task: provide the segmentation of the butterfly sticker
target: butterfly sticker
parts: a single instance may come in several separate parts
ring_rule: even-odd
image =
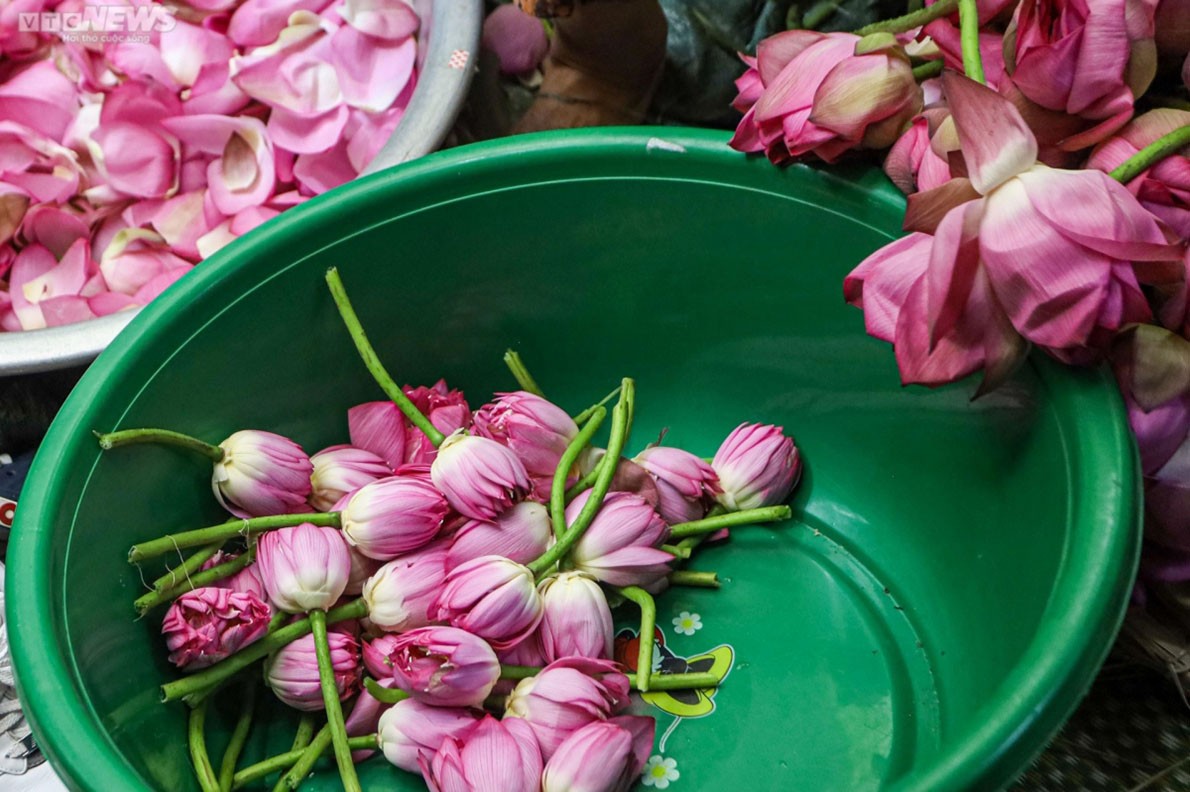
[[[686,658],[678,656],[665,645],[665,636],[660,628],[655,628],[654,637],[653,674],[712,673],[721,682],[726,678],[734,662],[734,652],[731,646],[724,644],[709,651]],[[711,714],[715,709],[714,697],[719,688],[706,688],[664,691],[652,691],[640,694],[644,701],[668,714],[681,718],[700,718]],[[635,631],[624,629],[617,634],[615,640],[615,659],[630,669],[629,673],[635,673],[639,649],[639,637]]]

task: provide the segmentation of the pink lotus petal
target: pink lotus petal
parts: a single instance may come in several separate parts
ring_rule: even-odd
[[[248,233],[257,227],[279,215],[279,211],[263,206],[251,206],[236,214],[230,221],[230,231],[238,237]]]
[[[794,29],[782,32],[764,39],[758,44],[755,68],[758,72],[761,82],[766,87],[772,85],[779,75],[791,61],[809,47],[818,43],[825,38],[825,34],[814,31]]]
[[[105,52],[105,56],[114,68],[127,77],[134,80],[154,80],[175,90],[180,87],[163,58],[163,50],[148,42],[132,41],[121,41],[108,46]]]
[[[22,235],[27,242],[38,243],[48,249],[55,258],[60,260],[77,240],[89,238],[89,229],[86,223],[76,214],[52,205],[41,205],[30,208],[25,215]]]
[[[864,57],[848,58],[831,69],[815,92],[810,122],[830,130],[848,139],[859,140],[863,135],[867,126],[880,117],[873,115],[874,110],[885,109],[891,114],[902,108],[916,98],[920,110],[920,89],[912,78],[908,59],[874,53]]]
[[[45,328],[45,320],[35,302],[31,301],[26,294],[25,286],[48,273],[57,265],[55,258],[46,248],[36,243],[25,247],[15,257],[9,275],[9,295],[11,299],[11,308],[19,323],[19,328],[25,330]]]
[[[232,15],[226,35],[242,48],[258,47],[274,43],[283,30],[290,24],[290,16],[298,11],[320,12],[330,4],[332,0],[246,0]]]
[[[848,34],[839,34],[829,38],[819,35],[819,40],[806,47],[796,59],[789,62],[771,82],[766,81],[766,90],[754,107],[756,123],[761,124],[767,121],[777,120],[800,109],[808,110],[817,87],[838,62],[852,55],[859,38]]]
[[[274,108],[270,116],[267,129],[269,136],[276,146],[297,154],[310,155],[328,151],[339,142],[349,118],[349,108],[342,103],[321,114],[310,116],[304,116],[292,113],[283,108]]]
[[[16,231],[21,225],[30,202],[29,196],[22,191],[0,182],[0,246],[6,246]],[[0,277],[3,277],[4,271],[0,268]]]
[[[196,245],[202,258],[208,258],[238,237],[231,230],[231,220],[225,220],[197,239]]]
[[[346,153],[347,145],[345,140],[328,151],[315,154],[303,154],[298,157],[294,167],[295,176],[301,185],[315,194],[321,194],[353,179],[358,175]]]
[[[175,253],[189,259],[198,260],[197,239],[210,230],[203,207],[204,194],[196,191],[178,195],[164,202],[147,223],[159,234]]]
[[[103,101],[99,118],[101,128],[111,124],[124,123],[135,125],[148,129],[155,129],[165,119],[180,114],[181,104],[174,92],[159,83],[152,81],[127,81],[110,91]]]
[[[209,114],[231,116],[240,113],[251,103],[251,99],[230,79],[230,62],[207,63],[202,67],[188,96],[183,103],[184,112],[189,115]]]
[[[75,323],[95,318],[97,316],[91,308],[87,299],[79,296],[63,296],[50,298],[38,303],[47,327],[52,327]]]
[[[130,296],[115,292],[106,291],[88,298],[88,308],[97,316],[106,316],[124,310],[137,307],[138,303]]]
[[[938,226],[930,254],[930,262],[925,274],[928,336],[931,349],[939,338],[949,335],[954,331],[968,303],[980,264],[979,231],[984,209],[983,201],[971,201],[950,211]]]
[[[69,79],[49,60],[40,60],[12,74],[0,84],[0,119],[21,119],[22,123],[51,139],[60,142],[78,110],[79,102],[77,91]]]
[[[397,98],[395,106],[382,113],[375,114],[353,109],[345,131],[347,142],[347,154],[353,168],[361,172],[370,164],[393,133],[403,117],[408,100],[408,94]],[[411,93],[412,81],[406,85],[406,92]]]
[[[230,136],[223,150],[221,158],[211,163],[208,170],[208,188],[215,207],[224,215],[234,215],[249,207],[257,206],[268,200],[272,193],[275,183],[274,156],[271,143],[261,122],[251,118],[241,118],[245,126]]]
[[[1001,184],[1032,166],[1036,162],[1038,150],[1036,140],[1020,114],[1010,102],[991,89],[965,77],[952,73],[947,73],[942,76],[943,85],[961,143],[963,155],[972,184],[979,193],[985,195]]]
[[[90,258],[90,247],[87,239],[79,239],[67,252],[60,262],[39,276],[24,281],[20,287],[22,295],[30,303],[38,304],[56,297],[73,297],[78,295],[95,268]],[[50,318],[46,317],[47,325]]]
[[[134,123],[113,123],[101,127],[95,134],[95,139],[103,151],[103,169],[112,188],[130,196],[151,198],[164,196],[176,187],[178,151],[166,138]]]
[[[135,302],[142,305],[148,304],[179,279],[190,271],[191,265],[187,264],[183,266],[173,267],[162,272],[152,278],[139,288],[132,297]]]
[[[232,43],[223,36],[199,26],[179,21],[168,30],[163,30],[160,35],[161,57],[174,81],[181,86],[194,86],[204,67],[210,64],[225,64],[235,52]]]
[[[374,112],[381,112],[391,106],[412,76],[417,50],[416,42],[408,37],[395,41],[373,38],[348,25],[340,28],[330,38],[331,55],[344,101],[354,107]],[[532,23],[541,25],[533,18]]]
[[[276,43],[232,60],[232,79],[247,95],[275,109],[284,109],[301,116],[315,116],[329,111],[341,103],[342,96],[335,70],[331,62],[330,38],[308,12],[300,11],[294,15]]]
[[[911,288],[922,278],[929,261],[932,236],[922,233],[912,233],[884,246],[866,258],[844,279],[844,296],[848,303],[863,308],[866,331],[872,336],[890,343],[895,342],[898,319]]]
[[[346,0],[335,11],[353,28],[363,33],[380,39],[395,40],[407,39],[417,32],[420,22],[417,14],[410,5],[402,0]]]

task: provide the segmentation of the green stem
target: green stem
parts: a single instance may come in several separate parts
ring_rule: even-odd
[[[364,679],[364,687],[371,696],[381,703],[386,704],[394,704],[405,699],[409,698],[409,694],[402,690],[397,688],[386,688],[381,686],[373,679],[366,677]]]
[[[505,352],[504,361],[522,390],[543,398],[544,394],[540,387],[531,375],[517,351],[510,349]]]
[[[188,726],[188,744],[194,769],[202,792],[219,792],[219,784],[210,761],[206,745],[204,732],[207,703],[204,701],[190,711]]]
[[[563,453],[556,468],[551,488],[550,511],[551,520],[555,536],[560,537],[565,533],[567,527],[565,518],[566,498],[566,483],[569,473],[580,453],[586,448],[606,417],[606,410],[602,407],[598,407]]]
[[[175,587],[183,580],[187,578],[218,552],[224,546],[224,541],[220,540],[201,548],[190,556],[184,559],[182,563],[167,572],[153,582],[152,587],[153,592],[163,593]]]
[[[296,748],[284,753],[275,755],[243,769],[235,774],[231,789],[239,789],[271,774],[291,767],[302,758],[309,743],[309,739],[301,748]],[[378,740],[376,735],[371,734],[352,738],[347,741],[353,751],[364,750],[374,750],[378,748]],[[319,757],[331,743],[329,735]],[[286,789],[283,778],[278,783],[281,789]]]
[[[294,641],[311,633],[312,627],[309,618],[304,618],[263,637],[247,647],[208,668],[161,686],[163,703],[183,699],[194,701],[202,698],[205,692],[241,670]],[[367,616],[367,605],[363,599],[358,599],[332,610],[326,614],[328,624]]]
[[[958,0],[961,45],[963,68],[967,77],[981,84],[986,84],[979,43],[979,34],[980,24],[978,14],[977,0]]]
[[[509,680],[521,680],[535,676],[543,669],[541,667],[505,664],[501,664],[500,679]]]
[[[654,674],[650,676],[648,689],[639,687],[639,681],[633,688],[644,693],[652,690],[701,689],[718,687],[722,680],[714,673],[707,672],[705,673],[670,674]]]
[[[717,573],[686,570],[676,570],[669,575],[670,585],[703,588],[720,588],[720,583]]]
[[[105,433],[93,432],[97,439],[101,448],[106,451],[122,446],[148,443],[170,445],[192,451],[207,457],[211,461],[215,463],[221,462],[225,454],[221,447],[204,442],[188,435],[168,430],[152,428],[138,428]]]
[[[670,527],[670,539],[683,539],[694,536],[712,533],[722,528],[763,523],[789,519],[792,513],[790,507],[782,505],[740,511],[690,522],[676,524]]]
[[[232,559],[190,576],[173,588],[165,591],[154,591],[143,595],[133,602],[138,614],[143,615],[153,608],[172,600],[189,591],[206,586],[237,573],[251,564],[255,557],[255,548],[253,546]]]
[[[687,547],[683,547],[679,545],[662,544],[659,549],[669,553],[677,558],[685,560],[690,558],[691,554],[691,549]]]
[[[267,630],[267,634],[272,634],[276,632],[284,626],[291,615],[287,612],[278,610],[271,618]]]
[[[328,725],[331,731],[336,761],[344,788],[348,792],[362,792],[351,754],[338,690],[335,679],[327,632],[327,613],[322,610],[313,610],[308,615],[312,627],[324,704],[327,714]]]
[[[879,32],[900,33],[908,31],[953,13],[958,6],[958,0],[940,0],[932,5],[911,13],[898,17],[873,23],[854,31],[855,35],[864,36]]]
[[[578,426],[590,418],[596,409],[604,406],[613,399],[617,397],[622,390],[619,386],[608,394],[598,403],[589,407],[572,418]]]
[[[1176,153],[1190,144],[1190,124],[1179,128],[1159,138],[1139,151],[1110,172],[1110,176],[1120,182],[1126,184],[1163,159]]]
[[[132,546],[128,557],[129,563],[135,563],[165,554],[170,551],[200,546],[236,537],[247,537],[277,528],[294,526],[302,523],[339,528],[339,512],[277,515],[251,518],[164,536]]]
[[[255,704],[256,693],[258,686],[255,680],[245,677],[242,694],[240,714],[223,756],[219,778],[219,789],[223,792],[230,792],[234,781],[235,770],[251,728]]]
[[[303,749],[308,746],[315,732],[316,719],[311,713],[303,713],[299,721],[290,751],[298,751]]]
[[[290,769],[283,776],[277,785],[295,789],[299,788],[302,782],[310,773],[314,764],[331,745],[333,741],[330,725],[328,723],[320,730]]]
[[[924,63],[920,64],[912,69],[912,74],[917,82],[921,82],[928,79],[939,76],[943,72],[945,64],[943,60],[932,60]]]
[[[411,423],[423,432],[436,449],[446,438],[413,403],[387,372],[371,344],[348,297],[337,268],[331,266],[325,277],[333,299],[350,336],[366,367],[381,388]]]
[[[251,777],[241,783],[247,783],[274,771],[287,770],[304,755],[304,751],[309,745],[315,733],[315,718],[309,713],[304,713],[300,719],[290,751],[277,757],[273,757],[259,764],[274,763],[260,771],[259,775]],[[273,792],[284,792],[288,789],[283,775],[278,778],[273,788]],[[284,761],[276,762],[280,757],[286,757]]]
[[[638,636],[637,680],[636,689],[643,692],[650,691],[654,642],[653,638],[656,620],[656,607],[654,599],[647,591],[635,586],[629,586],[616,589],[622,596],[638,605],[641,611],[641,621]]]
[[[602,504],[611,484],[630,429],[634,392],[634,380],[624,378],[619,401],[613,410],[611,431],[606,454],[600,462],[598,475],[590,497],[573,523],[548,551],[527,566],[539,578],[570,551],[593,520]]]

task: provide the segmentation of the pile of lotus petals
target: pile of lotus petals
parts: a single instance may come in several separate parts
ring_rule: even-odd
[[[347,411],[347,442],[309,454],[291,439],[263,430],[238,430],[217,445],[158,429],[127,429],[98,436],[107,451],[142,442],[177,444],[211,459],[213,496],[236,520],[138,543],[129,554],[133,564],[173,555],[182,559],[135,602],[141,614],[169,603],[161,628],[170,661],[188,674],[162,686],[163,699],[190,704],[189,746],[203,791],[242,786],[281,773],[280,787],[298,787],[320,755],[333,748],[345,789],[360,789],[353,763],[378,750],[397,768],[422,775],[430,790],[589,792],[627,790],[639,777],[653,747],[654,719],[625,713],[633,690],[714,687],[710,674],[659,674],[652,669],[653,641],[643,641],[633,675],[613,659],[613,607],[640,616],[641,634],[654,634],[655,595],[671,585],[719,586],[715,573],[681,568],[703,543],[728,539],[730,528],[785,519],[802,466],[798,449],[780,427],[747,423],[730,432],[710,461],[686,450],[654,443],[630,458],[625,451],[636,397],[633,379],[576,416],[545,398],[514,352],[506,359],[522,389],[500,394],[477,408],[442,380],[429,387],[399,387],[377,361],[333,269],[327,278],[353,340],[389,400],[360,404]],[[239,753],[253,725],[253,692],[262,674],[240,672],[260,662],[271,694],[302,713],[291,752],[239,767]],[[249,691],[233,690],[244,709],[221,765],[214,765],[204,746],[203,721],[207,701],[236,676]],[[609,415],[610,428],[605,447],[591,445]]]
[[[403,0],[193,0],[165,5],[145,0],[13,0],[0,5],[0,330],[30,330],[85,320],[146,304],[203,258],[286,209],[354,178],[375,156],[401,118],[416,81],[418,16]]]

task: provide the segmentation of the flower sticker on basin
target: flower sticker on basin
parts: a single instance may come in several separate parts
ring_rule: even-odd
[[[663,758],[660,754],[650,757],[643,771],[642,784],[646,787],[651,787],[661,790],[668,788],[670,783],[680,778],[680,773],[677,769],[677,761],[672,758]]]
[[[672,619],[675,632],[687,636],[693,636],[696,631],[700,630],[703,626],[700,614],[683,611],[677,616]]]

